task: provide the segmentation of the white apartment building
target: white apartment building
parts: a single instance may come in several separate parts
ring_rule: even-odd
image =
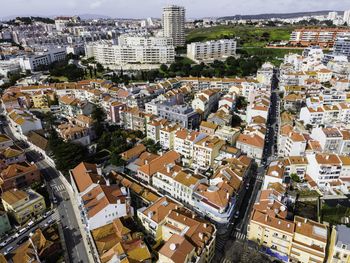
[[[180,6],[170,5],[171,6],[164,7],[163,10],[162,20],[163,30],[163,35],[164,37],[168,37],[173,39],[174,46],[178,47],[179,46],[184,46],[185,44],[185,8]]]
[[[42,125],[40,119],[39,119],[34,115],[28,111],[25,111],[16,109],[12,109],[12,111],[8,112],[7,119],[8,117],[9,122],[9,126],[12,132],[16,135],[20,137],[24,138],[24,135],[28,133],[30,131],[38,130],[42,129]]]
[[[304,155],[306,147],[306,144],[307,142],[303,134],[296,132],[291,132],[287,138],[286,141],[284,149],[284,156],[297,156]]]
[[[15,73],[20,71],[21,70],[19,62],[19,60],[15,59],[11,60],[0,60],[0,75],[7,77],[9,73],[10,74]]]
[[[194,144],[193,153],[193,167],[197,169],[205,170],[212,166],[214,164],[214,160],[219,154],[219,152],[222,146],[225,145],[225,141],[220,139],[216,137],[210,137],[208,136]]]
[[[240,149],[243,153],[246,153],[248,157],[253,158],[259,163],[262,158],[263,154],[264,142],[264,137],[261,136],[255,133],[250,133],[252,134],[240,134],[237,139],[236,144],[236,148]]]
[[[183,158],[183,162],[187,164],[187,165],[191,164],[194,153],[194,144],[208,136],[204,133],[200,133],[196,131],[188,131],[187,129],[183,129],[181,130],[180,130],[175,133],[174,142],[174,151],[175,151],[180,154]]]
[[[319,153],[307,155],[307,159],[309,164],[307,170],[307,174],[316,182],[318,186],[327,186],[331,182],[339,179],[340,174],[341,170],[341,161],[337,155],[333,154],[322,154]]]
[[[205,118],[208,116],[218,103],[218,102],[220,98],[220,93],[218,89],[207,89],[195,94],[195,98],[192,101],[192,108],[195,110],[200,110]]]
[[[117,185],[108,185],[102,176],[101,169],[97,168],[96,164],[92,164],[83,162],[73,169],[69,171],[70,175],[71,183],[78,205],[82,212],[81,214],[83,222],[90,231],[113,222],[115,219],[129,215],[132,213],[131,208],[129,203],[130,201],[128,190],[124,187],[119,188]]]
[[[177,165],[172,164],[168,164],[156,173],[152,178],[152,186],[159,190],[161,192],[167,194],[171,196],[180,202],[188,204],[192,206],[194,205],[192,195],[199,183],[206,182],[207,179],[203,176],[196,173],[190,170],[186,170],[181,167]]]
[[[108,41],[94,42],[86,44],[85,48],[86,58],[93,57],[97,60],[96,61],[107,67],[114,68],[118,68],[126,65],[130,68],[139,68],[141,64],[153,66],[159,66],[159,64],[172,64],[175,60],[175,50],[171,38],[157,37],[145,37],[121,36],[118,40],[118,44],[114,44]]]
[[[320,144],[324,153],[340,153],[340,151],[342,147],[343,140],[343,136],[341,132],[336,128],[323,128],[317,127],[319,128],[313,128],[311,135],[311,137],[315,140],[317,140]]]
[[[236,46],[237,44],[235,40],[231,39],[221,39],[221,40],[202,42],[194,42],[187,45],[187,57],[195,61],[204,61],[219,60],[223,60],[227,58],[236,54]]]
[[[346,10],[345,12],[344,10],[343,21],[345,24],[346,22],[349,27],[350,23],[350,10]]]
[[[38,53],[33,55],[22,57],[19,60],[20,66],[23,72],[24,71],[28,70],[32,71],[36,71],[37,70],[39,66],[47,66],[57,61],[61,61],[65,59],[66,57],[66,48],[55,48],[57,49],[53,49]]]

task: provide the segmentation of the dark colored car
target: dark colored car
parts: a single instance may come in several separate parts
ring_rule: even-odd
[[[29,238],[28,236],[25,236],[20,239],[19,240],[17,243],[17,245],[20,245],[27,241]]]

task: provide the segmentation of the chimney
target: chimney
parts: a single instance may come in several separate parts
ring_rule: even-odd
[[[148,160],[145,160],[145,164],[148,165]]]
[[[199,237],[202,241],[203,240],[203,236],[204,238],[203,233],[199,233]]]
[[[304,223],[307,223],[307,218],[304,218]]]
[[[229,193],[226,194],[227,199],[229,199]]]
[[[172,165],[168,164],[166,166],[167,173],[170,173],[171,171],[171,166]]]

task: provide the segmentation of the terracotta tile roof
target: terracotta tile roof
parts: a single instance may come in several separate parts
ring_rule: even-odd
[[[73,170],[72,168],[71,173],[76,184],[79,192],[83,192],[84,191],[90,186],[94,183],[97,184],[105,184],[105,182],[104,178],[97,173],[97,168],[96,164],[86,163],[87,162],[83,162],[76,166]]]
[[[291,235],[294,233],[295,224],[294,223],[287,220],[282,219],[274,217],[275,216],[270,216],[257,210],[253,210],[252,217],[251,215],[251,220],[261,225],[264,225],[275,229],[279,231],[282,231]]]
[[[47,139],[38,132],[40,131],[30,131],[27,136],[29,142],[30,142],[41,149],[45,151],[47,151],[49,147],[49,143],[48,139]]]
[[[6,180],[7,179],[15,177],[19,175],[27,173],[34,172],[38,170],[38,167],[34,164],[30,164],[26,162],[22,163],[19,163],[11,164],[6,168],[2,171],[0,175],[2,179]]]
[[[218,126],[217,124],[211,122],[203,121],[202,121],[200,125],[202,127],[208,128],[216,130]]]
[[[117,204],[119,200],[122,204],[125,203],[126,196],[122,192],[118,186],[114,185],[109,186],[105,185],[98,185],[81,197],[84,203],[85,210],[87,210],[87,214],[89,218],[94,216],[105,208],[111,204]]]
[[[339,159],[338,155],[334,154],[326,154],[316,153],[315,158],[318,164],[325,165],[339,165],[341,164],[341,160]]]
[[[193,245],[188,241],[187,241],[185,237],[175,234],[173,234],[169,239],[162,247],[159,251],[159,255],[160,254],[170,259],[172,262],[177,263],[181,263],[186,262],[186,259],[189,254],[195,249]]]
[[[320,223],[313,221],[309,219],[298,216],[294,217],[295,228],[295,232],[301,235],[303,235],[307,237],[307,238],[311,238],[325,243],[327,242],[327,237],[328,231],[326,226]]]
[[[142,165],[138,170],[139,171],[149,176],[151,176],[157,172],[164,167],[164,165],[168,164],[173,163],[180,158],[180,156],[177,152],[173,151],[169,151],[164,154],[155,159],[154,159],[147,164]]]
[[[237,142],[253,146],[259,148],[263,148],[264,146],[264,139],[261,137],[255,134],[240,134],[237,139]]]
[[[12,139],[8,136],[5,134],[0,134],[0,143],[2,143],[12,141]]]
[[[122,153],[121,154],[123,160],[127,160],[140,156],[141,154],[142,153],[146,151],[146,147],[142,144],[138,144],[132,148]]]
[[[26,191],[19,190],[15,188],[4,192],[1,196],[2,200],[11,205],[12,205],[28,197],[28,193],[24,192]]]
[[[179,206],[182,206],[179,204],[174,202],[170,199],[166,197],[163,197],[159,199],[154,203],[145,209],[142,213],[146,216],[154,221],[154,222],[159,223],[163,221],[169,213],[171,210],[175,209]]]

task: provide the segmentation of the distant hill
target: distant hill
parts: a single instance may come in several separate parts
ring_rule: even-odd
[[[306,16],[325,15],[326,15],[332,10],[325,10],[323,11],[317,11],[305,12],[285,13],[270,13],[266,14],[248,15],[240,15],[228,16],[217,18],[220,20],[225,20],[244,19],[265,19],[278,18],[282,19],[295,18]],[[344,12],[342,11],[336,11],[341,14]]]
[[[82,15],[77,15],[83,20],[98,19],[110,19],[111,17],[106,15],[92,14],[80,14]]]

